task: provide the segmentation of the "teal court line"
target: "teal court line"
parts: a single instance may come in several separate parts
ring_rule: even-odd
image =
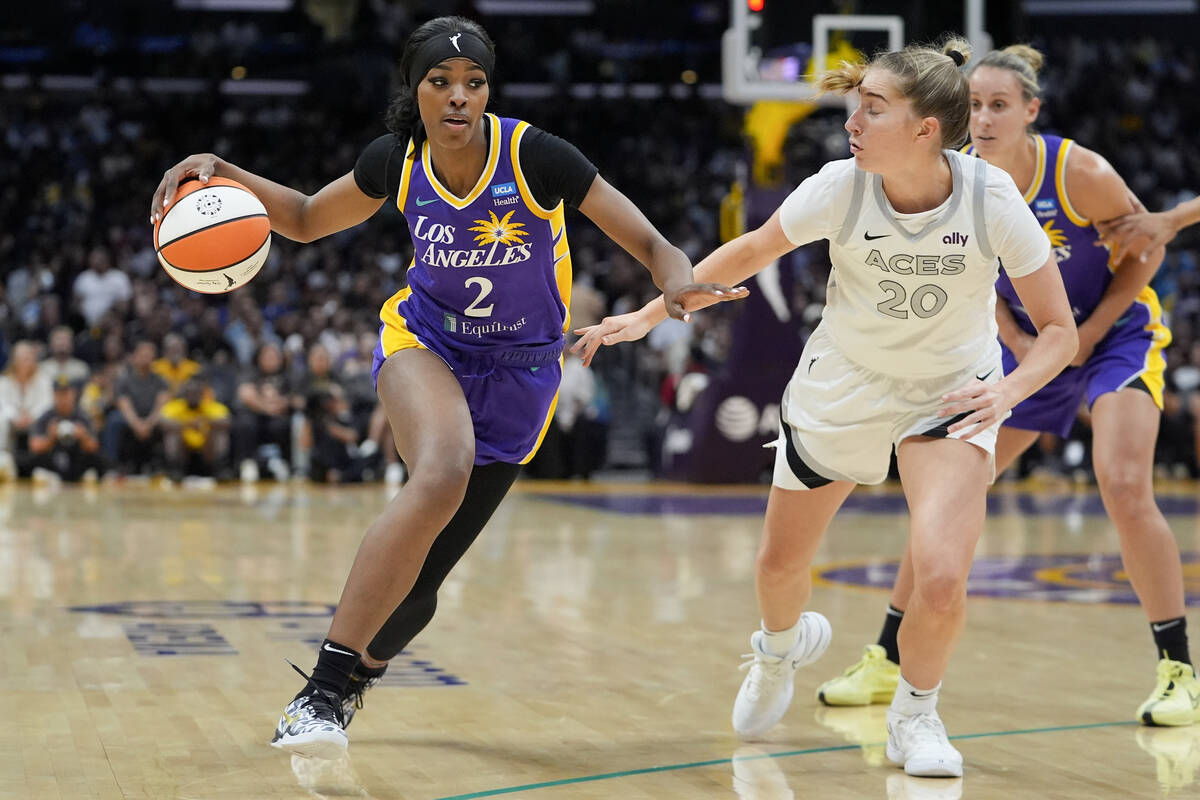
[[[435,800],[474,800],[525,791],[594,782],[640,775],[730,764],[734,759],[724,758],[710,760],[627,770],[481,791],[437,798]],[[948,738],[955,740],[1060,732],[1119,726],[1132,726],[1140,723],[1132,721],[1105,722],[955,735]],[[864,745],[852,744],[795,750],[737,758],[740,762],[768,758],[774,759],[858,749]]]

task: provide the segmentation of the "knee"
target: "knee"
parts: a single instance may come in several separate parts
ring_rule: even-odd
[[[443,508],[456,508],[462,502],[473,467],[474,456],[472,452],[462,448],[449,448],[435,457],[422,459],[417,463],[410,466],[410,478],[408,484],[411,489],[431,503]]]
[[[917,576],[914,591],[919,596],[921,603],[926,609],[938,614],[947,614],[957,611],[965,604],[966,590],[966,577],[949,572],[934,571],[927,575]]]
[[[1124,518],[1141,518],[1151,511],[1154,504],[1151,476],[1144,470],[1120,464],[1112,464],[1096,468],[1097,481],[1108,512],[1116,520]]]
[[[756,566],[759,577],[767,581],[788,580],[797,576],[804,567],[789,551],[783,548],[773,547],[764,543],[757,555]]]

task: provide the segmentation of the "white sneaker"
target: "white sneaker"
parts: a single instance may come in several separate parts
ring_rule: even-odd
[[[290,470],[287,463],[281,457],[274,457],[268,460],[268,469],[272,474],[273,478],[280,483],[288,481],[290,477]]]
[[[749,671],[743,682],[735,701],[732,717],[733,727],[738,736],[744,739],[758,737],[780,721],[790,705],[794,688],[793,679],[796,670],[817,660],[829,646],[832,636],[831,625],[824,616],[816,612],[804,612],[800,619],[800,636],[796,645],[786,656],[780,657],[765,652],[763,645],[764,633],[760,630],[751,635],[752,653],[743,656],[749,659],[740,668]]]
[[[252,459],[244,459],[240,465],[240,480],[244,483],[256,483],[259,479],[259,471],[257,463]]]
[[[903,767],[908,775],[920,777],[961,777],[963,773],[963,763],[961,753],[950,744],[945,728],[936,711],[905,716],[889,709],[887,716],[888,737],[886,755],[893,764]]]
[[[12,453],[6,450],[0,450],[0,482],[5,482],[15,480],[17,473],[15,462]]]
[[[31,476],[33,484],[39,486],[56,486],[60,485],[62,481],[60,475],[54,471],[39,467],[35,467],[32,471]]]

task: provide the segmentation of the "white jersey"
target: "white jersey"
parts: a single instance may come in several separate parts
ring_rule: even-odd
[[[881,374],[917,378],[957,373],[999,348],[994,312],[996,296],[994,287],[1001,265],[1011,278],[1026,276],[1044,265],[1050,254],[1050,241],[1006,172],[983,161],[952,151],[943,151],[954,181],[951,195],[940,207],[913,215],[894,212],[884,193],[881,176],[858,169],[853,158],[829,163],[794,190],[779,209],[784,234],[797,246],[822,238],[829,239],[832,266],[822,324],[838,349],[854,362]]]

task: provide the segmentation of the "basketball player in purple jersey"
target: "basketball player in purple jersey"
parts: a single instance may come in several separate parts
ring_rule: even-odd
[[[687,309],[744,296],[746,291],[693,283],[691,264],[683,252],[668,243],[628,199],[598,176],[596,168],[573,146],[523,122],[487,114],[495,46],[480,25],[460,17],[439,17],[419,27],[407,41],[399,66],[404,84],[388,111],[390,133],[370,143],[353,169],[310,197],[250,173],[209,154],[190,157],[168,171],[153,198],[153,219],[184,177],[220,175],[244,183],[265,203],[274,231],[303,243],[358,225],[390,201],[405,215],[415,248],[407,285],[384,305],[373,373],[399,452],[410,469],[410,480],[366,531],[311,677],[283,712],[272,745],[305,756],[336,759],[348,746],[344,728],[366,689],[382,675],[389,661],[433,618],[440,583],[473,542],[541,441],[555,409],[571,292],[571,259],[564,227],[564,204],[575,206],[648,269],[668,299],[671,316],[687,320]]]
[[[1177,726],[1200,722],[1200,685],[1192,667],[1187,643],[1183,575],[1177,542],[1155,502],[1152,483],[1153,456],[1162,405],[1165,361],[1162,352],[1171,339],[1156,295],[1148,285],[1164,255],[1160,242],[1149,253],[1129,252],[1117,260],[1100,243],[1094,220],[1110,220],[1134,212],[1136,202],[1122,179],[1101,156],[1067,139],[1030,131],[1039,109],[1041,53],[1027,46],[1017,45],[987,54],[971,71],[971,144],[966,150],[1009,172],[1049,238],[1078,324],[1080,347],[1071,367],[1013,409],[1012,416],[1002,424],[996,447],[997,473],[1012,463],[1044,432],[1067,436],[1082,400],[1090,407],[1093,432],[1093,462],[1103,502],[1119,533],[1124,566],[1150,622],[1158,660],[1156,688],[1135,714],[1143,724]],[[911,558],[906,552],[878,644],[867,646],[863,658],[840,676],[818,687],[818,698],[829,705],[862,705],[889,700],[900,672],[897,635],[913,586]],[[1004,272],[997,281],[997,316],[1006,374],[1025,357],[1037,334]]]

